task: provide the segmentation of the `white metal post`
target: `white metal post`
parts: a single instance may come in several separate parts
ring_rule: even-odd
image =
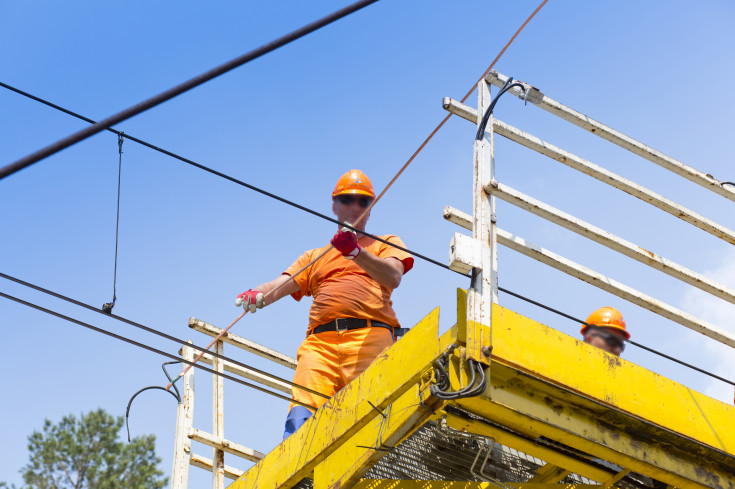
[[[188,436],[189,432],[193,426],[194,396],[194,369],[190,369],[183,377],[181,390],[182,402],[178,405],[177,412],[175,437],[171,486],[172,489],[187,489],[188,485],[189,468],[191,460],[191,441]],[[194,356],[193,349],[189,346],[184,345],[181,352],[183,360],[193,361]]]
[[[491,326],[491,313],[492,303],[497,301],[497,253],[495,213],[495,198],[484,190],[485,185],[495,179],[494,168],[494,149],[493,122],[491,117],[487,124],[484,138],[474,141],[473,204],[473,239],[480,242],[480,267],[476,268],[473,283],[468,293],[467,354],[469,358],[486,363],[487,359],[482,350],[482,346],[491,346],[491,337],[483,338],[481,325]],[[478,112],[477,123],[480,124],[483,115],[491,103],[490,85],[483,80],[478,85]]]
[[[224,425],[223,416],[224,412],[223,403],[223,377],[217,375],[213,375],[212,386],[213,384],[213,429],[212,433],[215,439],[224,440]],[[225,486],[224,481],[225,472],[224,465],[224,450],[217,448],[213,448],[213,489],[224,489]],[[224,362],[219,358],[213,356],[213,370],[220,373],[224,371]],[[214,344],[214,352],[223,356],[223,350],[224,342],[221,339]]]

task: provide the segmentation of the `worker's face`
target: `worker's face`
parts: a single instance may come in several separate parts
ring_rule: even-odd
[[[333,212],[340,222],[346,222],[353,225],[365,211],[372,201],[371,197],[360,195],[338,195],[333,201]],[[360,223],[355,226],[359,229],[364,230],[370,215],[369,213]]]
[[[601,328],[589,327],[584,336],[584,341],[609,353],[619,356],[624,349],[624,336],[616,330],[607,328]]]

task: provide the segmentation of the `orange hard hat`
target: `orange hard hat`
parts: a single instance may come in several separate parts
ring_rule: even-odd
[[[587,325],[613,329],[619,331],[624,335],[626,339],[630,339],[630,335],[627,331],[625,321],[621,313],[617,309],[610,307],[603,307],[590,314],[581,330],[581,334],[584,335],[588,328]]]
[[[371,181],[369,179],[362,171],[353,169],[342,175],[338,180],[332,195],[333,199],[339,195],[347,195],[351,194],[364,195],[375,199],[375,195]]]

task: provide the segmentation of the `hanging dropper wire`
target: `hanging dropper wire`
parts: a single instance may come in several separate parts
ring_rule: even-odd
[[[103,304],[102,311],[110,315],[116,302],[116,279],[117,271],[118,253],[119,231],[120,204],[121,182],[122,154],[123,152],[124,132],[118,132],[118,139],[119,162],[118,175],[117,202],[116,224],[115,247],[114,269],[113,288],[113,297],[111,302]]]

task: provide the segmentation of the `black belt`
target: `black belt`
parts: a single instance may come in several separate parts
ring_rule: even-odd
[[[314,328],[311,334],[316,334],[328,331],[335,331],[340,332],[364,328],[369,326],[385,328],[393,331],[396,336],[400,336],[406,333],[409,329],[405,328],[397,328],[381,322],[371,320],[355,318],[338,318],[330,322],[320,325]]]

